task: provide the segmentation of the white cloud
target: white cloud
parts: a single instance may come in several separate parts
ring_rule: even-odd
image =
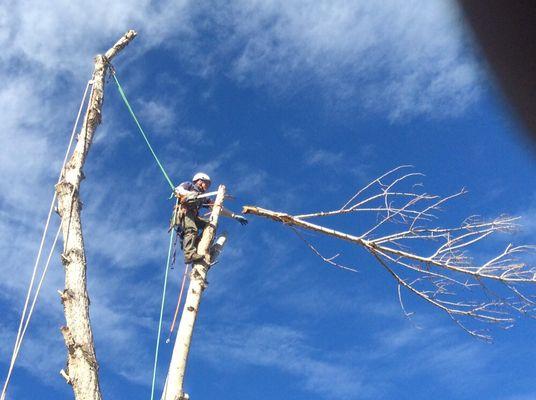
[[[345,348],[344,344],[339,343],[337,352],[332,349],[327,353],[324,348],[313,346],[314,339],[303,332],[289,326],[275,325],[253,325],[247,322],[228,322],[218,325],[217,336],[209,330],[199,332],[196,357],[200,357],[217,369],[224,369],[227,374],[240,373],[241,368],[261,367],[277,370],[295,378],[287,381],[296,389],[316,394],[323,398],[349,399],[392,398],[400,388],[393,383],[404,378],[408,380],[433,375],[435,379],[445,382],[449,395],[456,397],[471,392],[475,376],[484,384],[491,378],[486,373],[500,355],[502,350],[489,349],[489,345],[470,339],[460,342],[456,340],[456,328],[447,328],[429,323],[422,331],[408,325],[407,321],[397,322],[390,317],[384,317],[383,322],[389,329],[382,330],[370,341],[359,333],[354,333],[364,340],[362,345]],[[458,382],[453,388],[449,383],[454,381]],[[390,362],[396,358],[405,362]]]
[[[455,4],[448,0],[432,2],[391,0],[383,2],[309,1],[286,2],[279,0],[264,1],[244,0],[216,7],[213,3],[167,2],[157,6],[146,0],[108,3],[101,0],[82,5],[64,0],[52,6],[29,0],[4,5],[0,15],[6,15],[9,6],[10,16],[2,41],[5,49],[1,56],[5,66],[18,59],[38,66],[49,74],[66,72],[83,77],[90,72],[87,56],[107,47],[128,28],[137,28],[142,35],[122,59],[127,60],[159,45],[169,47],[192,66],[192,72],[205,76],[221,71],[246,85],[259,85],[292,94],[304,87],[320,88],[327,105],[358,111],[378,110],[396,119],[424,115],[438,116],[461,112],[478,97],[478,68],[467,54],[463,31]],[[219,37],[212,44],[202,43],[200,32],[203,28]]]
[[[153,133],[158,134],[164,134],[170,131],[176,124],[176,114],[172,106],[166,102],[155,100],[145,100],[142,99],[138,100],[139,105],[139,116],[146,126],[150,126]]]
[[[318,149],[313,151],[309,151],[305,158],[306,163],[310,165],[317,165],[330,167],[334,168],[341,165],[343,161],[343,153],[337,153],[333,152],[323,149]]]
[[[303,389],[329,398],[344,399],[360,398],[371,389],[366,389],[358,370],[350,365],[335,361],[331,361],[329,357],[323,356],[321,350],[310,346],[306,337],[301,333],[288,327],[272,325],[256,326],[249,326],[245,325],[232,328],[228,327],[216,335],[205,335],[200,342],[198,350],[200,355],[208,361],[216,365],[229,365],[229,360],[247,365],[260,366],[279,369],[289,374],[296,376],[302,381]]]
[[[53,123],[54,114],[48,120],[45,116],[50,112],[50,104],[40,101],[45,91],[44,85],[33,86],[32,82],[20,77],[15,77],[11,79],[3,79],[3,84],[0,90],[0,107],[2,111],[0,115],[0,123],[2,130],[0,137],[0,173],[3,178],[0,182],[0,190],[2,194],[2,200],[9,206],[27,206],[31,211],[34,200],[31,194],[36,195],[45,194],[40,185],[43,179],[51,175],[55,166],[50,163],[50,141],[46,133]]]
[[[180,137],[184,139],[188,143],[196,145],[197,144],[201,144],[204,146],[212,145],[212,141],[209,139],[207,134],[203,130],[194,128],[184,128],[180,130]]]
[[[1,56],[5,59],[16,58],[39,65],[50,72],[66,70],[76,75],[89,73],[91,66],[87,61],[87,55],[108,49],[111,45],[110,41],[116,40],[128,29],[137,29],[146,36],[136,48],[129,50],[131,54],[151,47],[167,39],[171,35],[189,28],[183,12],[186,1],[163,2],[157,9],[150,1],[144,0],[110,2],[101,0],[89,2],[74,2],[66,0],[57,1],[52,4],[29,0],[4,2],[2,14],[9,12],[11,22],[6,26],[10,34],[6,42],[10,42]]]
[[[301,88],[315,86],[324,94],[324,100],[338,108],[347,108],[359,111],[374,109],[397,119],[422,115],[440,116],[459,113],[476,100],[478,93],[478,68],[467,52],[459,15],[454,2],[448,0],[432,2],[391,0],[386,2],[308,1],[288,2],[275,0],[271,1],[241,1],[225,7],[213,7],[206,11],[220,28],[220,35],[225,41],[214,50],[215,55],[232,50],[238,55],[232,58],[232,77],[246,85],[262,85],[293,93]],[[205,62],[214,64],[213,55],[208,55]]]
[[[66,356],[63,350],[65,347],[57,326],[55,327],[49,322],[44,328],[42,323],[39,329],[33,329],[27,335],[24,342],[24,348],[20,351],[16,366],[16,368],[21,367],[28,371],[33,376],[43,381],[47,386],[62,390],[63,389],[67,394],[69,389],[59,374],[60,369],[64,367]],[[4,326],[0,326],[0,357],[4,360],[10,360],[16,331],[11,330]],[[13,387],[17,385],[17,369],[14,370],[9,392],[13,396]],[[50,335],[49,332],[55,328],[59,335]],[[4,382],[2,378],[2,387]]]
[[[522,237],[527,238],[532,238],[536,237],[536,192],[533,196],[533,201],[529,204],[523,209],[519,211],[520,218],[519,222],[520,226],[519,232]]]

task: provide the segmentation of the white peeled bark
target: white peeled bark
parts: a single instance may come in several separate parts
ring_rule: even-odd
[[[97,127],[100,123],[104,92],[105,76],[108,69],[108,62],[136,36],[136,32],[130,30],[105,54],[96,56],[93,77],[93,90],[89,101],[85,119],[72,156],[63,171],[61,180],[56,187],[58,202],[58,212],[60,216],[64,245],[61,257],[65,268],[65,288],[61,295],[65,315],[66,323],[61,329],[68,352],[67,369],[61,373],[73,388],[76,400],[101,400],[101,395],[98,376],[98,366],[94,346],[89,314],[89,300],[86,279],[86,262],[80,212],[81,206],[79,193],[81,181],[84,177],[82,170]]]
[[[190,282],[184,307],[179,326],[164,390],[162,400],[176,400],[187,399],[188,397],[183,390],[183,386],[189,352],[195,323],[197,316],[202,295],[206,285],[207,266],[203,263],[195,263],[190,276]],[[211,244],[214,238],[216,232],[219,216],[225,196],[225,186],[221,185],[218,190],[210,218],[210,223],[204,230],[197,251],[208,259]]]

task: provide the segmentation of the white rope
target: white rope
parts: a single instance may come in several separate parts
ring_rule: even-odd
[[[32,302],[24,327],[21,333],[18,345],[14,354],[15,359],[17,358],[21,345],[23,339],[30,322],[31,315],[32,315],[43,283],[52,257],[61,231],[61,224],[57,230],[55,237],[46,262]]]
[[[23,327],[27,309],[30,298],[31,293],[37,272],[37,268],[39,263],[45,239],[54,206],[54,204],[56,197],[56,193],[54,193],[42,236],[36,260],[34,264],[33,272],[28,290],[26,297],[24,306],[20,321],[16,339],[13,351],[7,376],[3,387],[1,396],[0,400],[5,400],[5,396],[11,375],[14,365],[16,357],[17,349],[19,345],[19,341],[20,337]]]
[[[37,288],[32,303],[30,310],[26,316],[26,313],[37,273],[37,271],[49,226],[57,195],[55,191],[52,199],[40,243],[25,301],[19,325],[16,339],[7,376],[1,393],[0,400],[5,400],[7,389],[12,373],[22,342],[25,333],[28,326],[43,282],[61,229],[61,224],[55,238]],[[94,82],[88,81],[84,91],[83,97],[80,105],[75,123],[73,127],[71,135],[60,172],[57,184],[61,181],[62,176],[72,145],[82,111],[87,95],[89,87]],[[93,92],[93,86],[92,86],[90,98]]]

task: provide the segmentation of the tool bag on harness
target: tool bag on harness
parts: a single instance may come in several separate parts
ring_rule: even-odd
[[[182,228],[183,224],[183,220],[186,212],[186,209],[184,205],[180,203],[179,199],[174,207],[170,221],[170,225],[168,231],[169,233],[172,229],[176,229],[177,237],[180,237],[181,251],[183,248],[183,241],[184,233]]]
[[[184,233],[183,229],[185,216],[189,209],[198,208],[198,206],[195,201],[193,203],[191,198],[181,195],[177,197],[177,199],[170,221],[170,225],[168,231],[169,233],[172,229],[176,229],[177,235],[181,241],[181,250],[183,250],[183,245]]]

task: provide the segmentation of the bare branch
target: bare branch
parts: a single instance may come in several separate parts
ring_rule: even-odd
[[[354,268],[348,267],[334,262],[333,260],[337,258],[340,254],[337,254],[329,258],[324,257],[310,242],[305,239],[303,235],[299,232],[299,230],[291,226],[291,228],[293,231],[311,250],[325,262],[338,268],[349,271],[353,272],[357,272],[358,271]]]
[[[309,248],[325,262],[340,267],[333,259],[324,257],[298,232],[297,228],[313,231],[358,245],[371,254],[378,262],[397,282],[399,301],[405,316],[411,316],[402,302],[401,287],[449,315],[454,322],[474,337],[490,341],[490,335],[472,327],[472,321],[498,324],[506,330],[514,323],[514,313],[532,316],[536,308],[535,295],[527,295],[518,285],[536,284],[536,268],[523,261],[523,257],[536,250],[536,246],[528,245],[514,246],[510,244],[502,251],[483,261],[478,261],[469,253],[480,243],[497,232],[514,232],[518,218],[502,215],[488,222],[474,216],[466,218],[460,225],[448,228],[429,225],[439,217],[435,214],[448,202],[467,193],[463,187],[459,192],[443,197],[436,195],[416,192],[416,184],[410,186],[411,178],[424,176],[418,173],[396,174],[409,166],[402,166],[393,169],[375,179],[358,191],[339,210],[323,211],[295,216],[251,206],[244,207],[243,212],[265,217],[284,224],[293,229]],[[348,233],[305,221],[307,218],[357,214],[361,215],[368,213],[377,215],[377,222],[360,235]],[[501,290],[511,294],[507,296],[501,295]],[[368,192],[365,198],[359,198]],[[493,291],[492,286],[499,286]]]
[[[349,208],[345,209],[329,211],[325,212],[319,212],[307,214],[296,215],[295,217],[301,219],[305,219],[315,217],[321,217],[337,215],[351,213],[363,210],[362,208],[358,208],[361,206],[379,199],[383,199],[385,195],[395,196],[403,198],[404,197],[420,197],[423,199],[429,200],[437,198],[437,196],[418,195],[414,193],[394,192],[384,192],[386,193],[377,194],[370,197],[355,204]],[[392,208],[388,207],[383,210],[388,211]]]
[[[381,180],[382,179],[399,170],[405,168],[410,168],[413,166],[409,165],[403,165],[395,168],[391,170],[379,177],[372,181],[363,188],[361,189],[354,195],[342,206],[340,210],[342,210],[346,208],[350,203],[362,193],[369,188],[375,184],[380,182]]]

